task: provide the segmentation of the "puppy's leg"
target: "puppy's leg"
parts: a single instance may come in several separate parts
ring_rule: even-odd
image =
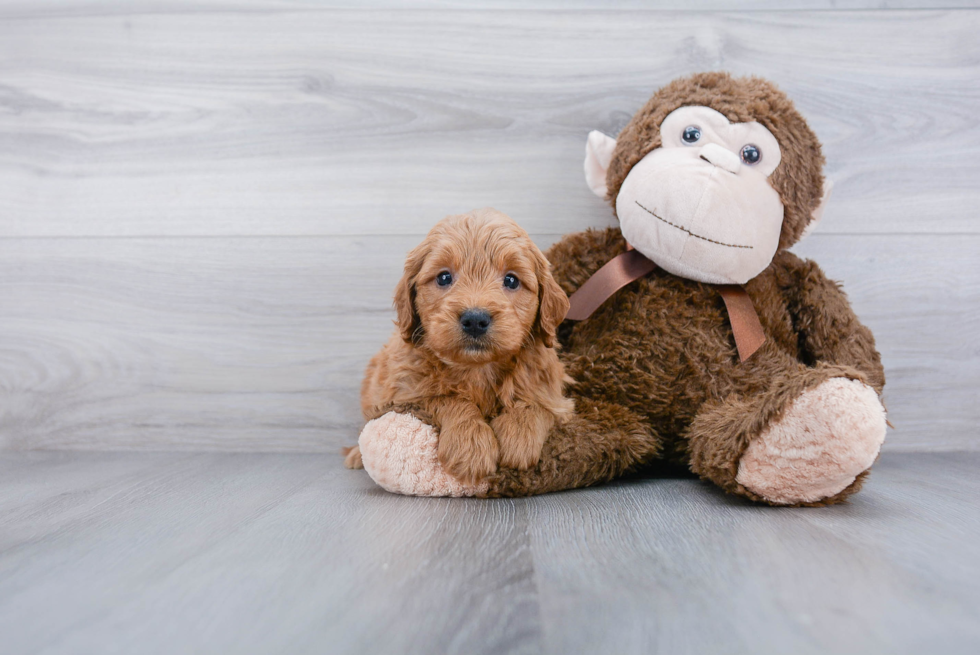
[[[538,463],[545,440],[555,421],[554,416],[542,407],[534,405],[528,405],[504,409],[490,424],[497,437],[500,449],[500,466],[526,470]]]
[[[347,468],[352,469],[362,469],[363,467],[362,457],[358,446],[351,447],[346,447],[342,449],[342,453],[345,457],[344,463]]]
[[[459,399],[444,399],[431,405],[430,409],[439,428],[438,458],[444,469],[462,482],[469,484],[478,482],[496,471],[499,454],[499,446],[493,431],[484,419],[478,407],[473,403]]]

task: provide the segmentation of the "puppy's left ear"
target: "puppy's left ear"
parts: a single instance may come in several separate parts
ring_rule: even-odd
[[[544,256],[536,246],[532,246],[534,250],[539,301],[536,323],[536,329],[547,347],[554,347],[556,341],[557,329],[570,308],[568,297],[552,276],[550,264]]]

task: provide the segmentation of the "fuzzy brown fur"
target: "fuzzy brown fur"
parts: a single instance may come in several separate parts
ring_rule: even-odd
[[[680,278],[659,269],[621,289],[585,321],[560,326],[561,357],[576,384],[569,389],[577,407],[576,416],[551,432],[538,465],[527,471],[502,470],[490,478],[489,496],[521,496],[595,484],[660,461],[680,464],[731,493],[767,503],[735,480],[739,462],[749,443],[777,420],[800,394],[835,376],[859,380],[881,392],[885,378],[871,332],[859,322],[839,286],[825,277],[817,265],[784,251],[800,237],[823,193],[822,158],[819,142],[785,95],[765,80],[708,73],[674,81],[657,92],[620,134],[607,176],[608,198],[614,206],[619,187],[633,166],[660,143],[659,125],[665,116],[682,105],[708,105],[736,122],[757,121],[770,130],[779,142],[783,160],[769,180],[782,199],[785,209],[779,250],[768,268],[745,285],[769,340],[747,361],[741,364],[723,300],[714,286]],[[625,250],[626,244],[618,228],[568,235],[548,251],[555,278],[567,294],[573,293],[604,264]],[[863,472],[850,486],[832,498],[806,504],[823,505],[841,501],[859,489],[867,474]]]
[[[730,492],[765,502],[735,482],[738,463],[749,442],[779,417],[799,394],[834,376],[864,381],[880,392],[885,379],[871,332],[857,321],[838,285],[826,279],[815,264],[782,251],[769,268],[746,285],[769,340],[744,364],[739,359],[723,300],[713,286],[680,278],[659,269],[619,291],[586,321],[561,326],[562,358],[575,383],[568,392],[576,401],[576,416],[551,432],[539,464],[529,472],[501,471],[491,479],[490,496],[527,495],[600,483],[660,460],[683,465]],[[570,294],[626,245],[617,228],[568,235],[547,252],[557,281]],[[863,476],[837,496],[814,504],[831,504],[858,490]]]
[[[477,481],[496,471],[498,465],[521,471],[537,464],[548,431],[572,414],[574,404],[562,394],[567,377],[555,351],[556,329],[569,308],[567,297],[552,277],[548,262],[523,229],[503,214],[489,209],[446,218],[435,226],[423,242],[407,256],[404,275],[395,292],[398,330],[368,366],[361,393],[362,410],[366,419],[376,418],[395,405],[413,406],[416,415],[426,416],[439,431],[439,460],[446,469],[462,481]],[[486,335],[475,337],[466,334],[460,325],[463,312],[475,309],[487,311],[492,320]],[[350,467],[360,466],[360,452],[355,447],[346,454]],[[510,272],[521,281],[516,289],[505,288],[502,280]],[[436,279],[442,271],[452,275],[452,283],[442,286]]]

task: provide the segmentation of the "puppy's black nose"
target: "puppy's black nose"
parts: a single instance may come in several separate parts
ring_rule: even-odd
[[[487,331],[492,320],[489,312],[481,309],[467,309],[460,317],[460,323],[464,332],[472,337],[479,337],[484,335]]]

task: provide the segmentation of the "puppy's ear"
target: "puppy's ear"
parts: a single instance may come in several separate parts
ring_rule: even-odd
[[[539,301],[536,328],[544,343],[548,347],[554,347],[556,340],[557,329],[570,308],[568,297],[552,276],[549,263],[537,247],[532,245],[535,259]]]
[[[425,242],[410,252],[407,256],[403,275],[396,288],[393,303],[397,313],[397,325],[403,339],[407,342],[414,343],[421,337],[421,320],[415,305],[416,289],[416,281],[429,249]]]

